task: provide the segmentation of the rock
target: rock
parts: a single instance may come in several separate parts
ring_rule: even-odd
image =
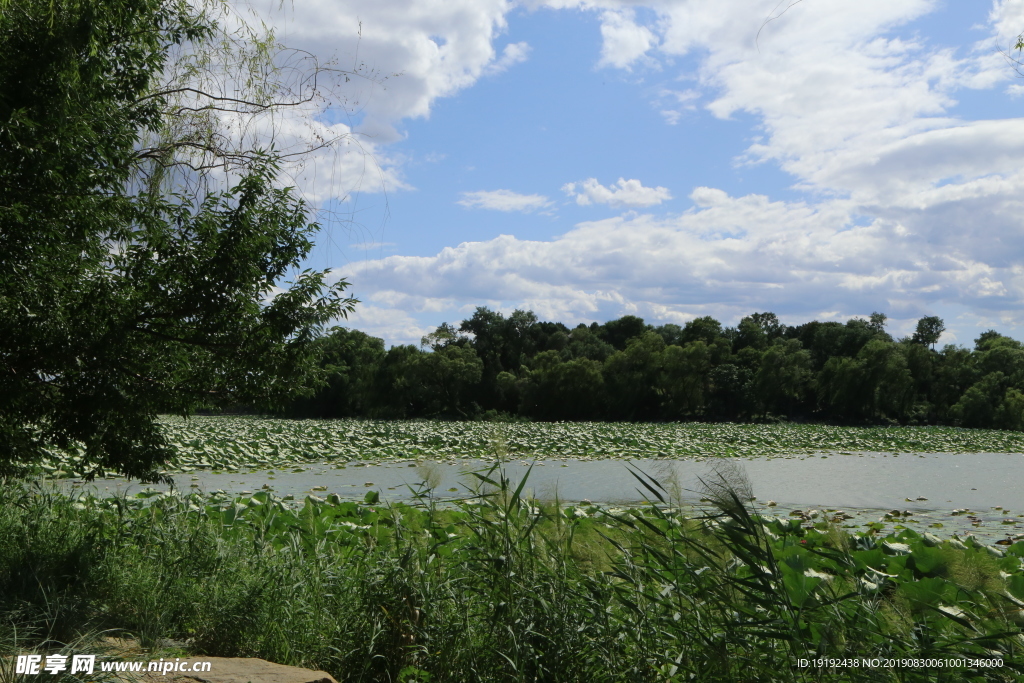
[[[141,674],[134,674],[134,679],[141,683],[155,683],[156,681],[182,683],[338,683],[331,675],[325,672],[278,664],[255,658],[226,658],[198,655],[181,659],[190,663],[203,662],[210,662],[210,670],[205,672],[169,672],[165,675],[159,672],[145,672]]]

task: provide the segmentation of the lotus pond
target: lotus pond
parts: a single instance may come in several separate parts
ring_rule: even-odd
[[[989,430],[970,430],[942,427],[859,428],[796,424],[761,425],[686,423],[511,423],[416,421],[307,420],[303,421],[229,417],[199,417],[188,419],[164,418],[167,437],[179,453],[177,468],[270,467],[317,460],[354,460],[494,458],[496,446],[512,457],[526,457],[531,459],[568,458],[734,457],[783,456],[826,452],[859,451],[899,453],[937,452],[952,453],[995,452],[1024,453],[1024,433]]]
[[[336,494],[345,499],[361,499],[368,487],[379,491],[385,500],[408,500],[411,485],[434,478],[434,496],[452,498],[465,496],[467,473],[497,462],[514,462],[518,472],[535,461],[530,487],[539,498],[635,505],[643,500],[625,467],[627,461],[676,485],[679,502],[692,506],[700,503],[693,493],[708,464],[725,457],[743,462],[761,506],[776,501],[775,513],[847,515],[846,528],[923,529],[943,535],[971,533],[988,543],[1015,538],[1024,533],[1024,509],[1016,509],[1024,493],[1024,435],[1015,432],[929,427],[860,428],[787,424],[780,425],[607,423],[502,423],[414,421],[300,421],[245,417],[196,417],[188,420],[166,417],[161,422],[178,455],[167,470],[180,489],[237,493],[265,490],[301,501],[305,495]],[[79,474],[74,454],[57,454],[42,466],[52,476],[67,478]],[[114,478],[99,485],[99,491],[139,490]]]
[[[548,459],[622,459],[737,457],[786,457],[837,452],[918,453],[1024,453],[1024,433],[939,427],[847,427],[789,424],[765,425],[718,423],[523,423],[342,420],[286,420],[252,417],[197,417],[187,418],[161,417],[166,436],[178,455],[167,471],[263,469],[313,462],[380,461],[414,459],[454,460],[462,457],[493,461],[499,452],[511,458]],[[55,476],[78,476],[77,453],[53,453],[42,469]]]

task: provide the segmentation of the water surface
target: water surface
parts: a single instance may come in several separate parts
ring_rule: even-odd
[[[942,529],[943,534],[968,531],[991,537],[1011,537],[1024,532],[1024,455],[1012,453],[908,453],[833,453],[821,455],[726,460],[739,466],[750,483],[757,507],[777,503],[764,511],[782,515],[796,509],[842,510],[854,516],[848,527],[878,520],[887,510],[911,514],[885,520],[890,524],[918,525],[923,529]],[[368,490],[380,491],[383,501],[409,500],[428,483],[434,496],[440,499],[471,496],[478,480],[469,473],[492,467],[492,461],[464,460],[456,462],[417,461],[376,463],[310,464],[291,469],[216,473],[203,471],[173,476],[179,490],[224,491],[238,495],[271,489],[278,496],[337,495],[345,499],[362,499]],[[701,506],[701,478],[713,477],[717,459],[570,460],[506,461],[502,467],[515,486],[529,470],[526,490],[539,498],[569,503],[584,500],[610,505],[637,504],[652,496],[630,473],[630,468],[647,473],[662,483],[678,503]],[[139,491],[142,486],[114,478],[93,484],[101,491]],[[971,512],[952,514],[966,508]]]

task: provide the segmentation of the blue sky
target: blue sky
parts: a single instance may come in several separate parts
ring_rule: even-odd
[[[347,143],[312,160],[293,177],[308,197],[333,211],[307,264],[346,278],[362,302],[348,324],[395,343],[411,343],[443,321],[458,322],[482,304],[506,312],[527,307],[543,318],[572,324],[636,314],[657,325],[711,314],[730,325],[753,311],[774,311],[788,324],[887,313],[895,335],[909,334],[919,316],[940,315],[947,324],[944,342],[968,345],[985,328],[1024,338],[1024,117],[1024,82],[1003,55],[1024,28],[1024,0],[861,0],[857,3],[814,0],[505,1],[501,0],[307,0],[272,18],[284,43],[350,64],[358,60],[379,77],[338,85],[359,104],[319,115]]]

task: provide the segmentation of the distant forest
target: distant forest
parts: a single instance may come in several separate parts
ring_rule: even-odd
[[[992,330],[982,334],[971,349],[952,345],[935,348],[945,326],[939,317],[922,317],[913,336],[894,340],[885,330],[886,316],[879,313],[841,323],[815,321],[796,326],[783,325],[774,313],[754,313],[732,328],[710,317],[701,317],[682,325],[653,326],[634,316],[570,328],[558,322],[540,322],[532,312],[517,310],[509,316],[482,307],[458,326],[443,324],[422,340],[421,347],[404,345],[385,350],[383,341],[356,330],[337,328],[319,340],[328,381],[286,408],[290,417],[332,417],[492,419],[670,421],[737,421],[788,420],[859,424],[937,424],[1020,430],[1024,427],[1024,345]]]

